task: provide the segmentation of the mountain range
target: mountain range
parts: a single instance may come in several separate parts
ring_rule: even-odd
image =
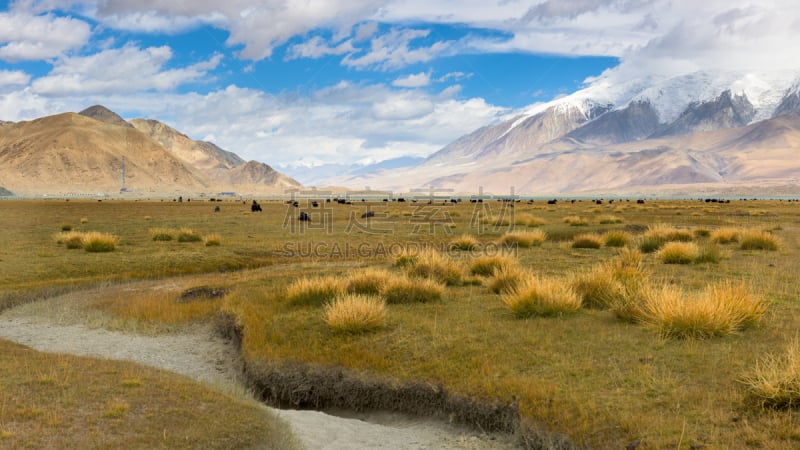
[[[398,191],[425,188],[434,188],[465,193],[482,191],[500,194],[511,192],[538,195],[618,193],[622,195],[659,194],[691,195],[700,192],[728,194],[755,192],[765,195],[800,194],[800,86],[798,72],[763,73],[717,73],[699,72],[677,77],[652,77],[621,83],[595,82],[585,89],[547,103],[533,105],[511,119],[479,129],[456,140],[417,164],[397,169],[382,170],[327,179],[327,184],[361,186]]]
[[[145,196],[189,196],[207,193],[213,195],[224,192],[246,195],[283,193],[286,189],[299,188],[301,184],[264,163],[253,161],[246,162],[234,153],[224,150],[212,143],[193,140],[173,128],[154,120],[136,119],[127,121],[103,106],[96,105],[77,113],[65,113],[22,122],[0,124],[0,186],[18,196],[119,194]]]

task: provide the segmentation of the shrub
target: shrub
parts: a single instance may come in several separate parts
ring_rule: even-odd
[[[531,276],[523,279],[516,289],[502,295],[502,300],[517,318],[526,318],[536,316],[550,316],[573,313],[581,307],[581,299],[566,280],[562,279]]]
[[[95,232],[88,232],[83,234],[82,245],[83,249],[88,252],[109,252],[114,251],[118,242],[118,237],[107,233]]]
[[[783,354],[777,356],[769,354],[759,361],[751,372],[743,377],[742,382],[745,386],[749,397],[760,408],[766,407],[780,409],[795,408],[800,405],[800,340],[796,336],[786,347]]]
[[[573,249],[574,248],[579,248],[598,249],[602,246],[604,241],[602,236],[595,233],[586,233],[575,236],[571,245]]]
[[[337,297],[324,307],[324,319],[332,331],[353,334],[377,330],[385,326],[386,310],[386,305],[384,300],[376,296],[372,296],[356,294],[347,294]]]
[[[661,261],[666,264],[688,264],[694,261],[699,254],[699,250],[696,244],[688,242],[668,242],[658,252],[656,256]]]
[[[434,251],[428,251],[419,255],[413,265],[407,266],[408,274],[412,276],[438,280],[448,285],[456,285],[461,284],[463,273],[462,268],[458,262],[446,256]]]
[[[688,338],[707,338],[726,335],[751,326],[760,320],[766,309],[766,305],[762,299],[753,295],[742,285],[724,283],[710,286],[704,291],[688,295],[683,293],[680,289],[667,285],[659,289],[650,289],[644,297],[642,322],[665,337]]]
[[[61,229],[62,231],[67,232],[72,230],[72,225],[70,224],[64,223],[66,224],[62,224]]]
[[[624,222],[625,221],[621,218],[617,216],[611,215],[605,215],[598,217],[598,222],[601,224],[619,224]]]
[[[472,235],[465,234],[453,239],[450,243],[450,248],[452,249],[466,251],[471,251],[476,249],[480,246],[480,242]]]
[[[431,279],[415,280],[404,277],[398,277],[389,281],[383,292],[383,295],[387,303],[392,304],[417,303],[423,303],[437,301],[443,297],[445,289],[443,285]]]
[[[502,256],[498,255],[492,256],[485,255],[487,256],[481,256],[473,259],[470,265],[470,271],[472,275],[488,276],[492,276],[496,270],[506,266],[512,266],[517,264],[517,260],[509,256]]]
[[[187,228],[182,228],[178,231],[177,242],[197,242],[202,241],[202,237],[198,234],[192,230]]]
[[[217,233],[214,233],[207,235],[202,238],[205,246],[217,246],[221,245],[221,238]]]
[[[568,216],[563,219],[563,222],[568,224],[571,226],[587,226],[589,225],[588,220],[578,216]]]
[[[624,247],[628,245],[632,240],[631,235],[623,231],[615,230],[607,232],[604,236],[604,242],[605,246],[610,247]]]
[[[321,305],[335,298],[344,292],[344,283],[338,278],[331,276],[307,278],[306,277],[298,279],[288,286],[286,293],[288,301],[296,304],[313,305]]]
[[[150,228],[149,231],[153,241],[171,241],[173,238],[173,230],[165,228]]]
[[[388,284],[392,278],[391,274],[382,270],[366,269],[354,273],[346,279],[346,291],[351,294],[374,295],[379,295]]]
[[[742,250],[763,250],[776,251],[779,247],[778,239],[767,231],[750,229],[751,230],[746,230],[741,233],[739,245]]]
[[[492,279],[490,280],[488,285],[490,292],[497,294],[502,294],[514,291],[522,280],[527,277],[531,276],[529,273],[515,265],[506,265],[498,268],[493,272]]]
[[[541,245],[546,240],[547,236],[545,232],[541,230],[531,230],[533,231],[519,232],[510,232],[506,233],[500,238],[500,242],[504,245],[509,246],[515,245],[521,248],[527,248]]]
[[[715,230],[711,232],[710,237],[711,241],[716,243],[723,244],[738,242],[741,231],[739,228],[733,227],[723,227]]]
[[[80,219],[80,223],[83,224],[88,223],[89,221],[89,219],[85,217],[83,217]]]

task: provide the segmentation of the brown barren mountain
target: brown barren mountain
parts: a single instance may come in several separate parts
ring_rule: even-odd
[[[148,124],[148,133],[144,133],[101,105],[84,110],[81,114],[66,113],[33,120],[3,125],[0,129],[0,185],[20,196],[119,194],[123,186],[123,163],[125,195],[155,196],[195,195],[204,193],[233,192],[245,195],[281,193],[288,187],[298,187],[300,183],[275,171],[266,164],[247,164],[233,153],[225,151],[209,143],[195,142],[173,129],[154,121],[136,121]],[[171,140],[170,149],[161,143],[166,140]]]
[[[485,193],[506,194],[512,192],[531,195],[600,194],[639,195],[687,195],[752,193],[756,195],[800,195],[800,115],[786,115],[758,122],[744,127],[723,129],[678,136],[667,136],[609,145],[565,139],[526,148],[527,158],[519,151],[503,155],[468,157],[459,151],[449,163],[442,153],[435,155],[416,167],[394,171],[386,171],[335,182],[348,185],[369,185],[377,189],[405,190],[433,186],[461,193],[475,193],[482,189]],[[484,138],[479,131],[463,140]],[[457,142],[453,145],[469,147],[468,142]]]

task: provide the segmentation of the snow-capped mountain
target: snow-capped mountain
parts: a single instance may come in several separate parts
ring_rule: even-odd
[[[699,72],[673,77],[652,76],[616,83],[609,77],[597,80],[584,89],[547,103],[531,105],[511,120],[482,128],[453,142],[414,167],[339,179],[337,184],[368,185],[399,190],[431,185],[472,192],[479,186],[525,186],[531,192],[564,193],[674,184],[713,183],[739,183],[741,173],[754,173],[749,165],[764,164],[753,159],[754,151],[780,167],[772,178],[768,169],[762,168],[757,171],[768,182],[787,173],[786,168],[796,168],[800,178],[800,145],[795,149],[795,120],[800,124],[800,70],[763,73]],[[788,134],[780,158],[764,154],[777,149],[761,149],[763,142],[749,137],[745,148],[731,140],[746,139],[740,130],[787,115],[773,131]],[[609,175],[560,182],[583,167]],[[722,155],[718,146],[739,149],[740,155]],[[647,164],[663,164],[657,171],[646,170]],[[725,163],[735,158],[738,165],[732,168]],[[630,162],[635,157],[636,165],[620,163],[624,159]],[[635,168],[636,174],[621,173]],[[702,134],[718,132],[713,138]],[[546,160],[553,162],[549,167],[542,162]]]

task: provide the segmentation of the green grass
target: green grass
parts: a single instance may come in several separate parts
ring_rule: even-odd
[[[686,448],[796,447],[796,406],[763,408],[741,379],[769,355],[788,345],[800,325],[800,293],[796,281],[800,276],[800,215],[794,203],[757,201],[712,207],[693,201],[654,201],[613,211],[625,221],[623,226],[593,223],[577,228],[561,222],[565,216],[586,214],[587,202],[552,206],[518,204],[516,214],[540,217],[549,238],[540,245],[519,250],[517,270],[549,279],[611,265],[623,295],[610,308],[586,309],[545,319],[517,320],[492,288],[496,276],[477,286],[463,282],[439,287],[439,299],[414,300],[408,284],[388,307],[385,327],[369,333],[334,333],[323,319],[324,302],[294,303],[286,297],[292,280],[330,276],[342,280],[368,266],[399,276],[407,269],[391,268],[398,255],[381,249],[420,243],[446,249],[454,235],[473,234],[482,242],[496,242],[505,230],[477,230],[470,222],[475,205],[448,206],[454,232],[414,233],[413,205],[381,205],[393,220],[393,236],[343,231],[353,211],[361,212],[361,205],[332,205],[333,230],[292,231],[282,227],[287,208],[283,203],[263,201],[266,215],[249,215],[246,206],[231,202],[214,215],[204,203],[49,201],[3,201],[5,230],[0,236],[0,308],[58,293],[140,279],[154,279],[160,284],[197,278],[199,285],[214,285],[203,273],[226,278],[231,289],[218,306],[235,317],[244,332],[243,351],[249,366],[303,364],[333,373],[356,374],[377,386],[439,386],[448,393],[492,405],[514,405],[530,427],[569,437],[577,447],[620,448],[641,439],[641,448]],[[654,254],[605,247],[587,253],[568,246],[574,235],[585,232],[604,234],[617,227],[632,235],[636,248],[652,224],[683,230],[717,229],[743,223],[748,229],[781,229],[779,251],[741,251],[738,246],[728,247],[716,264],[662,264]],[[692,333],[672,333],[643,320],[645,292],[666,284],[680,290],[682,301],[703,297],[706,286],[739,279],[758,297],[769,301],[768,312],[740,323],[732,334],[697,340]],[[215,310],[184,311],[166,296],[143,301],[154,291],[105,298],[105,310],[127,324],[204,319]],[[92,254],[52,243],[53,231],[78,217],[90,217],[92,229],[120,237],[114,253]],[[215,230],[224,235],[224,245],[213,247],[153,241],[146,229],[153,228]],[[40,433],[59,436],[57,429],[13,431],[0,419],[0,429],[28,442]],[[114,397],[103,397],[96,411],[97,417],[113,410]],[[366,243],[361,253],[331,252],[332,244],[354,248]],[[466,272],[470,259],[461,254],[451,259]],[[701,249],[713,237],[691,234]],[[495,290],[508,293],[512,284],[510,275]],[[326,252],[307,245],[327,244]],[[21,412],[31,415],[39,414],[32,408]],[[748,209],[767,214],[746,215]],[[153,423],[148,432],[161,433]],[[418,286],[426,279],[412,278]]]
[[[254,402],[231,397],[181,376],[131,363],[43,353],[4,340],[0,340],[0,411],[0,448],[275,448],[300,448],[299,442],[288,432],[286,424]]]

